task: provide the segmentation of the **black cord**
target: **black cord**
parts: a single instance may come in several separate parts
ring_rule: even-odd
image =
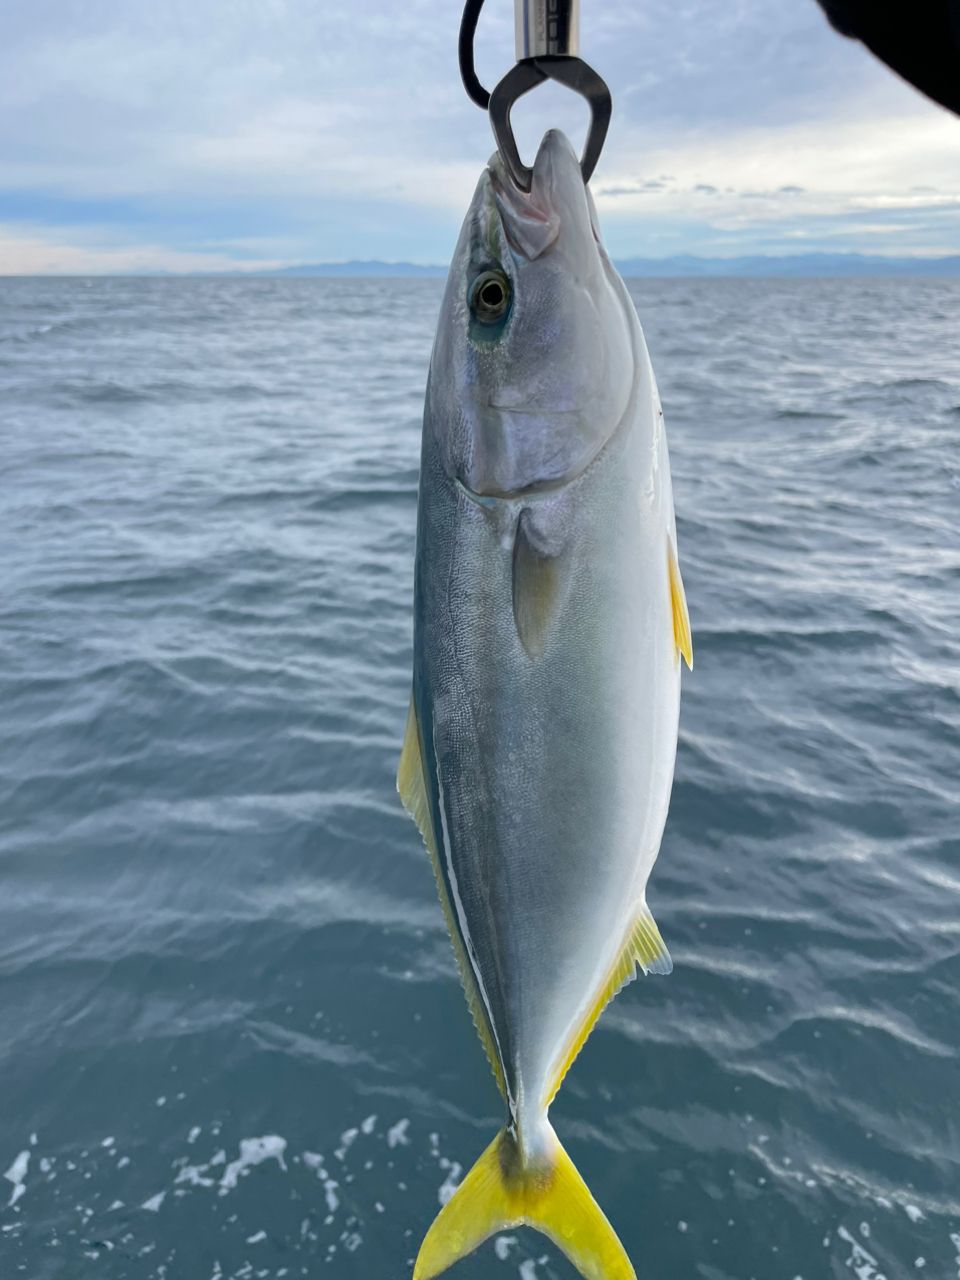
[[[479,81],[476,73],[474,59],[474,44],[477,25],[484,0],[465,0],[465,4],[460,28],[458,47],[459,63],[462,80],[467,93],[473,102],[483,110],[487,110],[490,100],[490,94]]]

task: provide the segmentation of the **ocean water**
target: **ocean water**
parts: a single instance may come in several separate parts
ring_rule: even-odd
[[[197,1280],[323,1276],[401,1280],[439,1204],[500,1125],[499,1099],[462,998],[425,854],[392,789],[411,664],[411,590],[420,407],[441,284],[435,281],[9,280],[0,282],[0,1276]],[[697,667],[685,680],[676,790],[650,899],[677,966],[670,979],[636,981],[606,1013],[552,1108],[554,1124],[635,1261],[641,1280],[801,1280],[960,1277],[960,283],[954,281],[636,281],[633,286],[665,401]],[[570,1280],[574,1272],[542,1237],[515,1230],[459,1266],[457,1280]]]

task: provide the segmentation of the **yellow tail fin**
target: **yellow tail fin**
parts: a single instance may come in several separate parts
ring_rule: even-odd
[[[524,1165],[517,1144],[507,1130],[502,1131],[481,1156],[447,1205],[441,1210],[424,1239],[414,1269],[413,1280],[431,1280],[479,1246],[487,1238],[503,1230],[527,1224],[549,1237],[563,1251],[586,1280],[636,1280],[635,1272],[617,1236],[570,1159],[548,1125],[545,1152],[535,1168]]]

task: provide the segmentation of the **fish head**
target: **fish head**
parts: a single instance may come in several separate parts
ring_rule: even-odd
[[[505,499],[565,484],[584,471],[617,429],[630,403],[635,371],[635,313],[625,290],[600,243],[595,212],[573,148],[563,133],[548,131],[537,154],[529,193],[517,188],[497,154],[482,175],[462,229],[448,279],[431,366],[428,406],[446,472],[476,496]]]

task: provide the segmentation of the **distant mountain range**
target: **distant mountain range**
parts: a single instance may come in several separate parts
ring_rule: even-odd
[[[919,257],[890,257],[881,255],[809,253],[792,255],[708,258],[686,255],[658,259],[634,258],[616,260],[617,269],[626,278],[725,277],[866,277],[889,276],[960,277],[960,254],[935,258]],[[442,266],[370,260],[302,265],[251,273],[259,276],[280,277],[445,277],[447,269]]]
[[[378,278],[399,276],[404,277],[446,277],[447,268],[439,265],[421,265],[404,262],[387,262],[375,260],[361,260],[335,263],[306,264],[251,272],[241,271],[228,273],[235,275],[281,277],[357,277]]]

